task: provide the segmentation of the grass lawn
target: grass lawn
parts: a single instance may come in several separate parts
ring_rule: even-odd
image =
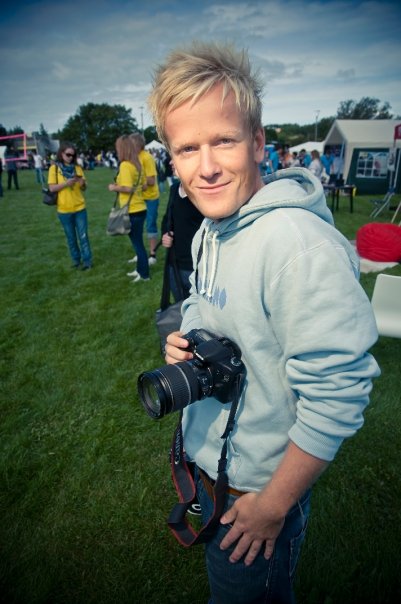
[[[106,218],[114,196],[106,190],[114,173],[103,167],[87,173],[89,233],[94,256],[94,270],[83,272],[71,269],[65,239],[54,208],[43,206],[33,171],[19,171],[21,191],[6,191],[0,202],[1,301],[0,418],[0,601],[6,604],[205,604],[209,597],[201,547],[186,550],[177,544],[166,526],[166,517],[176,499],[170,478],[167,455],[177,416],[170,416],[159,422],[151,421],[141,407],[136,392],[136,378],[141,371],[162,365],[153,316],[159,305],[164,253],[159,251],[159,262],[151,268],[151,282],[134,284],[126,276],[128,258],[133,255],[128,238],[110,238],[105,235]],[[401,340],[380,338],[372,351],[381,366],[382,376],[376,381],[364,428],[345,444],[314,490],[310,528],[301,557],[296,586],[298,604],[391,604],[401,600],[400,582],[401,502],[400,460],[401,456]],[[345,198],[335,216],[337,227],[352,240],[358,227],[369,221],[369,197],[356,197],[354,214],[349,213]],[[371,297],[376,274],[362,275],[361,283]],[[160,219],[168,197],[162,194]],[[401,265],[386,272],[401,275]],[[392,215],[383,213],[379,220],[388,221]]]

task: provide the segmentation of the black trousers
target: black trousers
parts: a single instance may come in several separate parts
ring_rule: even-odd
[[[16,189],[19,189],[18,180],[17,170],[8,170],[8,190],[12,189],[11,188],[11,184],[12,180],[14,181],[14,185]]]

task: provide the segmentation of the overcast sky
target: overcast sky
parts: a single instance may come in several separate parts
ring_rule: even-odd
[[[17,0],[2,4],[0,15],[0,121],[7,129],[19,125],[27,132],[38,130],[41,122],[50,133],[63,127],[70,116],[75,114],[79,106],[89,102],[119,104],[130,108],[139,125],[149,126],[152,122],[146,110],[146,99],[150,88],[152,68],[173,48],[194,39],[227,41],[248,48],[252,63],[260,69],[265,83],[263,125],[291,122],[303,124],[334,115],[341,101],[369,96],[389,102],[395,115],[401,115],[401,2],[392,0],[374,1],[316,0],[312,2],[295,0],[258,0],[249,2],[230,0],[77,0]]]

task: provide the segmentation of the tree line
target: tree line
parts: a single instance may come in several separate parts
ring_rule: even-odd
[[[88,103],[80,106],[74,115],[69,118],[62,129],[50,135],[53,139],[73,141],[80,151],[97,153],[103,151],[113,150],[115,141],[121,135],[140,131],[137,121],[132,115],[132,110],[122,105]],[[351,100],[345,100],[340,103],[335,116],[325,117],[314,123],[303,125],[295,123],[273,124],[264,126],[267,141],[292,146],[314,139],[316,134],[318,142],[325,139],[335,119],[401,119],[392,113],[390,104],[373,97],[362,97],[359,101]],[[150,126],[145,128],[143,133],[147,143],[158,138],[155,127]],[[0,136],[24,133],[20,125],[8,130],[0,123]],[[41,123],[38,133],[41,136],[50,136]]]

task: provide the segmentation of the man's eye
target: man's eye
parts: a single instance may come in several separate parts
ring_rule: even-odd
[[[222,138],[220,141],[221,144],[226,145],[231,144],[233,141],[233,139],[227,138]]]
[[[189,146],[186,146],[181,149],[181,153],[187,154],[193,152],[195,147],[187,145]]]

